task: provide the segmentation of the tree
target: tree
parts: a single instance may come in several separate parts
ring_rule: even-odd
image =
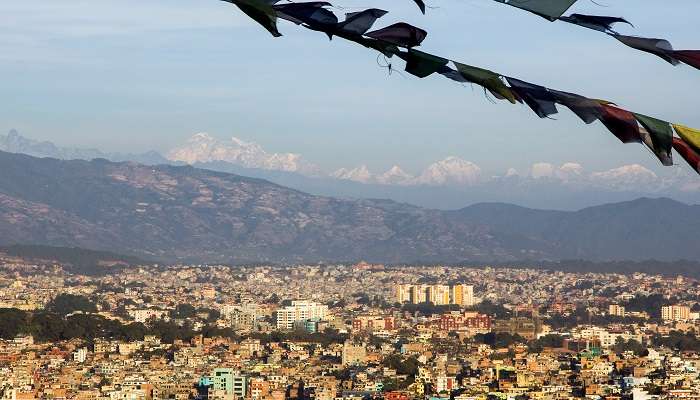
[[[91,300],[84,296],[64,293],[57,296],[46,305],[46,310],[52,312],[62,315],[66,315],[78,311],[87,312],[89,313],[97,311],[96,305]]]
[[[13,339],[21,333],[29,333],[29,323],[30,313],[16,309],[0,309],[0,338],[7,339]]]
[[[676,299],[672,299],[666,300],[662,294],[652,294],[647,296],[639,295],[629,300],[625,305],[626,309],[630,311],[634,311],[647,312],[653,319],[661,319],[661,308],[665,305],[675,303]]]
[[[418,366],[420,365],[416,357],[411,357],[405,358],[400,355],[396,354],[392,354],[384,358],[382,365],[389,368],[396,370],[398,375],[405,375],[414,376],[418,371]]]
[[[425,302],[417,304],[407,303],[403,304],[402,309],[403,311],[412,313],[412,314],[417,312],[423,315],[427,315],[442,314],[451,311],[459,310],[459,306],[454,304],[446,305],[436,305],[431,302]]]
[[[647,348],[641,343],[635,340],[629,340],[625,341],[622,337],[618,337],[614,346],[613,345],[613,350],[618,353],[622,353],[624,352],[631,351],[638,356],[642,356],[649,353],[648,352]]]
[[[178,319],[185,319],[194,317],[196,313],[196,308],[189,304],[178,304],[175,309],[171,313],[171,317]]]
[[[494,316],[501,319],[510,317],[511,312],[505,308],[501,305],[493,303],[489,300],[484,300],[484,301],[476,305],[475,308],[477,311],[483,314]]]
[[[214,322],[220,318],[221,316],[220,312],[218,310],[210,308],[201,308],[197,311],[200,313],[207,313],[207,322]]]
[[[279,303],[280,299],[278,295],[274,293],[272,295],[267,298],[264,302],[266,304],[275,304]]]
[[[685,333],[677,331],[673,331],[667,336],[657,336],[653,338],[653,343],[658,346],[664,346],[681,351],[700,351],[700,339],[692,333]]]
[[[497,348],[505,348],[510,346],[516,343],[525,343],[526,341],[524,338],[517,334],[513,335],[509,333],[498,333],[491,332],[484,334],[478,334],[474,336],[474,340],[478,343],[483,343],[491,346]]]
[[[562,348],[564,338],[562,336],[554,334],[550,334],[542,337],[534,341],[529,344],[530,351],[535,352],[541,352],[545,348]]]

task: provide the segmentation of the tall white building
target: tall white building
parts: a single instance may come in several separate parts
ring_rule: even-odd
[[[432,285],[416,285],[404,284],[396,286],[396,301],[400,303],[408,302],[415,304],[426,302],[430,302],[436,305],[443,305],[454,304],[467,307],[475,305],[473,285],[457,284],[451,286],[438,284]]]
[[[276,315],[276,325],[278,329],[293,329],[295,321],[304,321],[312,319],[318,319],[325,320],[328,315],[328,306],[310,301],[293,301],[291,305],[277,310]]]
[[[86,361],[87,355],[87,348],[80,348],[78,349],[72,353],[73,359],[76,363],[83,363]]]
[[[396,286],[396,300],[397,302],[402,304],[406,302],[411,302],[411,291],[412,285],[405,284],[401,284]]]
[[[427,300],[432,303],[436,305],[444,305],[451,304],[451,300],[450,295],[451,293],[450,286],[446,285],[432,285],[427,287]]]
[[[690,307],[682,305],[673,305],[669,306],[663,306],[661,312],[662,310],[662,319],[666,321],[686,321],[690,319]]]
[[[463,306],[469,307],[475,304],[474,294],[474,290],[473,285],[462,284],[458,284],[451,287],[451,300],[453,304],[457,304]]]

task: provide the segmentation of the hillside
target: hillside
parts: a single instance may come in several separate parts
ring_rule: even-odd
[[[212,262],[301,262],[369,260],[394,263],[419,261],[434,262],[582,259],[600,260],[633,259],[700,259],[700,248],[696,245],[694,232],[700,232],[700,207],[663,199],[646,199],[585,209],[577,212],[539,211],[501,204],[482,204],[455,211],[431,210],[385,200],[347,200],[311,195],[257,179],[189,167],[169,166],[147,166],[131,163],[115,163],[99,159],[91,161],[66,161],[0,152],[0,244],[8,245],[17,243],[86,248],[111,251],[154,259]]]

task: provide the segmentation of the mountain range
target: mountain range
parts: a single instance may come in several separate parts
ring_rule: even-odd
[[[364,260],[389,263],[583,259],[595,260],[700,259],[700,248],[695,241],[700,228],[700,206],[688,205],[669,199],[643,199],[582,209],[577,212],[536,210],[500,203],[479,204],[452,211],[429,209],[387,200],[355,200],[313,195],[262,180],[187,166],[160,165],[151,166],[130,162],[63,160],[0,152],[0,245],[25,244],[77,247],[118,252],[160,260],[234,263],[239,262],[324,262]]]
[[[573,210],[609,202],[627,201],[642,197],[668,197],[687,203],[700,203],[700,181],[696,175],[680,166],[666,170],[663,177],[640,165],[626,165],[602,171],[588,171],[578,163],[570,162],[558,166],[547,163],[534,163],[527,172],[519,172],[511,168],[501,175],[489,176],[476,164],[453,156],[434,162],[414,176],[397,165],[382,173],[374,173],[363,165],[326,172],[299,154],[268,152],[259,144],[234,137],[228,140],[220,140],[206,133],[195,134],[181,146],[174,147],[164,156],[154,151],[136,154],[109,153],[98,150],[60,147],[50,142],[35,141],[24,137],[12,130],[7,136],[0,136],[0,150],[9,152],[68,160],[104,158],[113,161],[132,161],[149,165],[192,165],[197,167],[262,179],[317,195],[348,198],[384,198],[428,208],[453,209],[480,202],[494,202],[505,201],[529,207]]]
[[[0,135],[0,151],[15,153],[25,154],[37,157],[48,157],[65,160],[78,159],[89,160],[97,158],[102,158],[117,162],[122,161],[131,161],[150,165],[171,163],[156,151],[135,154],[131,153],[106,153],[96,149],[84,149],[78,148],[60,147],[49,141],[39,141],[27,138],[21,135],[17,131],[13,129],[5,136]]]

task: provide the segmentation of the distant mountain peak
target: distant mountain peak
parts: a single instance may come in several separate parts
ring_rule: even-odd
[[[593,173],[591,176],[596,182],[603,185],[621,190],[632,190],[641,187],[648,187],[661,184],[658,175],[652,171],[638,164],[631,164],[612,169],[606,171]]]
[[[474,163],[455,156],[449,156],[442,160],[432,164],[426,168],[420,176],[416,179],[416,183],[427,185],[441,185],[450,184],[469,185],[474,184],[480,181],[482,171],[480,167]]]
[[[376,177],[376,181],[381,184],[388,185],[405,185],[410,183],[414,178],[413,176],[405,172],[402,168],[397,165],[394,165],[388,170],[382,174]]]
[[[167,162],[159,153],[152,151],[142,154],[105,153],[96,149],[92,149],[60,147],[49,141],[40,141],[27,138],[23,136],[16,130],[12,128],[6,136],[0,136],[0,151],[4,151],[12,153],[24,154],[36,157],[46,157],[64,160],[71,160],[80,159],[84,160],[101,159],[107,159],[113,161],[132,161],[148,165],[159,164],[163,164]]]
[[[168,154],[168,159],[189,164],[204,163],[222,161],[245,167],[276,171],[297,172],[307,175],[314,175],[318,173],[318,167],[304,160],[301,155],[293,153],[268,153],[258,144],[254,142],[249,142],[234,136],[227,141],[220,141],[208,133],[200,132],[188,139],[185,145],[172,149]]]
[[[332,173],[331,177],[342,180],[346,180],[363,183],[371,183],[374,181],[374,177],[366,165],[362,165],[358,167],[351,169],[342,168]]]

